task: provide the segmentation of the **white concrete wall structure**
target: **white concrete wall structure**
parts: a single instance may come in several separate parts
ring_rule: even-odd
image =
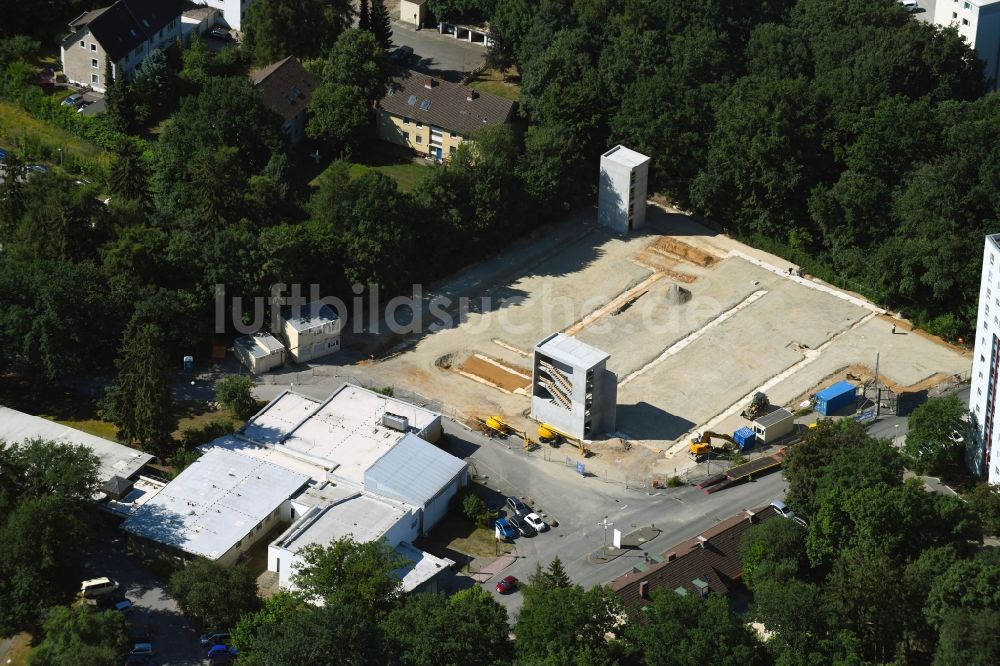
[[[969,411],[973,431],[967,451],[967,463],[974,474],[988,479],[990,483],[1000,483],[1000,429],[996,424],[998,369],[1000,362],[1000,233],[985,237],[985,243],[971,381]]]
[[[239,32],[242,32],[242,23],[251,4],[252,0],[195,0],[195,2],[215,8],[219,10],[221,15],[222,23]]]
[[[985,62],[985,76],[995,89],[1000,81],[1000,0],[936,0],[934,22],[943,27],[954,26],[975,50],[978,57]]]
[[[564,334],[556,332],[535,345],[533,360],[531,418],[550,425],[578,439],[589,439],[601,434],[613,432],[615,426],[617,387],[617,377],[605,367],[609,354]]]
[[[599,223],[621,234],[626,234],[641,227],[645,223],[649,157],[620,145],[603,154],[600,161],[598,215]]]

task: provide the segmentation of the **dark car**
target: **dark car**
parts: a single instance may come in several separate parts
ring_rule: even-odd
[[[201,645],[206,646],[224,645],[229,643],[230,637],[230,633],[226,631],[218,631],[216,632],[210,632],[200,636],[200,641]]]
[[[225,41],[230,41],[232,37],[230,32],[224,28],[220,26],[216,26],[209,31],[209,35],[217,39]]]
[[[409,46],[404,45],[394,50],[389,56],[389,61],[394,64],[404,64],[408,62],[414,53],[413,49]]]
[[[513,576],[507,576],[497,583],[496,588],[497,592],[501,594],[507,594],[517,589],[518,579]]]
[[[133,643],[148,643],[150,640],[150,632],[148,627],[144,625],[136,625],[131,628],[131,635]]]
[[[531,508],[528,506],[516,496],[508,497],[506,505],[512,511],[515,516],[521,516],[526,515],[532,512]]]
[[[525,521],[513,516],[512,516],[507,519],[510,524],[519,532],[521,536],[528,537],[534,536],[536,533],[535,529]]]
[[[150,654],[145,654],[133,653],[128,655],[125,662],[125,666],[154,666],[154,657]]]
[[[232,657],[237,655],[237,651],[235,647],[228,646],[223,644],[212,645],[207,654],[207,658],[211,659],[223,656],[228,656]]]
[[[49,170],[46,166],[37,164],[30,164],[25,167],[27,172],[32,173],[45,173]]]

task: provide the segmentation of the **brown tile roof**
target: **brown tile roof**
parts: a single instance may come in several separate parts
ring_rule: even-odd
[[[468,99],[470,88],[411,70],[407,70],[391,80],[387,94],[379,101],[379,107],[390,114],[415,120],[466,136],[481,128],[506,122],[512,114],[514,102],[491,94],[475,91],[472,101]],[[432,88],[425,87],[428,82],[432,82]]]
[[[662,552],[665,561],[653,564],[644,571],[634,571],[619,577],[610,583],[610,587],[622,600],[627,608],[633,609],[646,605],[650,593],[656,589],[675,590],[682,587],[690,593],[698,594],[702,592],[696,579],[707,583],[707,588],[716,593],[727,594],[742,576],[742,565],[739,553],[740,542],[751,526],[750,513],[743,512],[716,525],[697,536]],[[772,506],[752,510],[754,524],[773,518],[777,515]],[[641,593],[640,587],[645,582],[646,596]],[[675,559],[668,560],[671,553]]]
[[[296,58],[291,56],[250,74],[254,84],[261,92],[264,106],[273,110],[287,121],[298,115],[307,105],[312,93],[318,84],[316,78],[304,68]]]

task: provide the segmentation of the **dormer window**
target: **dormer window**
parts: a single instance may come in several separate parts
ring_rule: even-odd
[[[81,48],[85,48],[86,46],[85,41],[81,40],[80,42],[80,46]]]
[[[97,50],[95,42],[90,44],[90,49],[92,52],[96,52]]]

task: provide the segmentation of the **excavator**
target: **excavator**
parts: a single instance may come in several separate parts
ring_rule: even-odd
[[[689,451],[690,455],[697,458],[703,456],[713,453],[722,453],[730,451],[737,446],[735,441],[730,435],[719,433],[706,431],[691,439],[689,446]],[[726,443],[720,447],[712,447],[711,442],[712,438],[724,440]]]
[[[537,430],[537,434],[541,442],[549,444],[552,446],[558,446],[562,441],[566,441],[576,446],[584,457],[589,456],[591,452],[582,441],[577,439],[566,433],[559,430],[547,423],[541,423]]]
[[[756,392],[747,408],[740,414],[748,420],[753,421],[767,413],[770,406],[769,400],[766,394],[762,392]]]

